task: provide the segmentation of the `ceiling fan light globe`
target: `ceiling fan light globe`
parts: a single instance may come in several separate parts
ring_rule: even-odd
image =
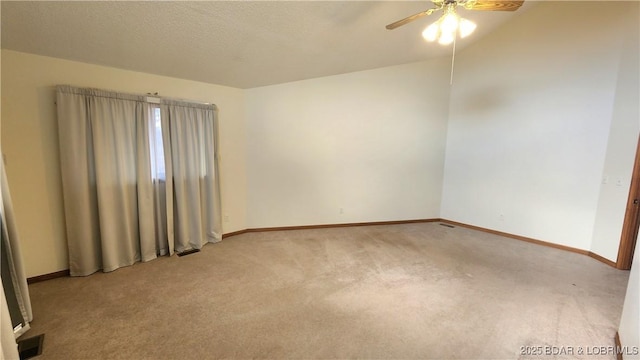
[[[433,23],[426,28],[425,29],[422,33],[423,38],[427,41],[431,42],[435,41],[438,37],[439,32],[439,28],[437,23]]]
[[[464,38],[468,36],[473,33],[477,26],[475,23],[469,20],[462,18],[461,17],[459,24],[459,29],[461,38]]]
[[[448,32],[454,32],[458,29],[459,23],[459,16],[454,12],[449,12],[443,16],[440,20],[440,26],[441,30],[443,33]]]
[[[455,36],[455,31],[454,33],[448,32],[442,32],[440,35],[438,42],[439,44],[443,45],[447,45],[451,44],[454,40]]]

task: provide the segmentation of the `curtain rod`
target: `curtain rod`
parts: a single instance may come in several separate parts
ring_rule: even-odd
[[[145,96],[145,101],[143,102],[154,104],[161,104],[161,99],[165,99],[165,100],[182,102],[191,104],[213,106],[216,110],[218,105],[210,103],[206,102],[201,102],[188,100],[173,98],[154,96]],[[57,101],[55,99],[54,101],[54,105],[57,105]]]
[[[187,100],[178,98],[175,98],[160,96],[158,92],[153,92],[155,93],[147,93],[145,99],[148,103],[160,104],[162,99],[172,101],[184,102],[187,103],[203,105],[211,105],[217,108],[218,107],[214,104],[209,102],[203,102],[191,100]]]
[[[189,104],[213,106],[214,110],[218,109],[217,105],[213,103],[182,99],[178,98],[173,98],[160,96],[158,92],[149,92],[145,94],[147,95],[142,95],[126,93],[119,93],[125,95],[139,96],[144,98],[144,102],[156,104],[161,104],[162,99],[169,101],[181,102]],[[118,94],[118,92],[110,90],[106,90],[91,88],[81,88],[65,85],[70,88],[83,89],[95,90],[114,93],[114,94]],[[53,104],[57,106],[57,102],[55,99]]]

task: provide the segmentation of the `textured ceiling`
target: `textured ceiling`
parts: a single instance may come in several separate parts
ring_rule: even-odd
[[[69,1],[1,1],[1,48],[103,65],[241,88],[248,88],[413,62],[451,54],[451,48],[424,42],[420,32],[429,24],[437,19],[437,15],[421,19],[392,31],[383,28],[386,24],[431,7],[431,1],[194,1],[115,1],[93,2]],[[527,10],[529,2],[516,12],[485,12],[460,10],[461,16],[477,21],[478,29],[473,35],[458,42],[457,49],[461,49],[494,29],[503,22]]]

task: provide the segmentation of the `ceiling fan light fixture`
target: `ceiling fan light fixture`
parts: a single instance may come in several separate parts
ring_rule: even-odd
[[[455,5],[450,5],[445,9],[446,13],[440,17],[437,21],[428,26],[421,34],[426,41],[433,42],[437,40],[439,44],[446,45],[453,43],[459,32],[461,38],[464,38],[470,35],[476,29],[477,25],[471,21],[460,17],[455,11]]]
[[[521,7],[525,0],[431,0],[436,7],[411,15],[405,18],[386,25],[386,29],[392,30],[416,20],[424,16],[428,16],[437,11],[443,10],[446,13],[437,22],[441,23],[447,15],[451,15],[446,23],[461,22],[464,20],[459,17],[455,11],[456,6],[461,6],[467,10],[500,11],[515,11]],[[458,25],[454,28],[458,29]],[[445,27],[450,25],[445,24]]]
[[[472,33],[473,33],[477,26],[475,23],[469,20],[462,18],[461,17],[459,24],[459,29],[461,38],[464,38],[468,36]]]

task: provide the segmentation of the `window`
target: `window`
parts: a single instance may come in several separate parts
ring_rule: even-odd
[[[158,180],[164,181],[166,178],[164,151],[164,147],[162,133],[161,111],[159,107],[155,105],[150,105],[149,118],[149,138],[151,162],[152,179],[155,181]]]

